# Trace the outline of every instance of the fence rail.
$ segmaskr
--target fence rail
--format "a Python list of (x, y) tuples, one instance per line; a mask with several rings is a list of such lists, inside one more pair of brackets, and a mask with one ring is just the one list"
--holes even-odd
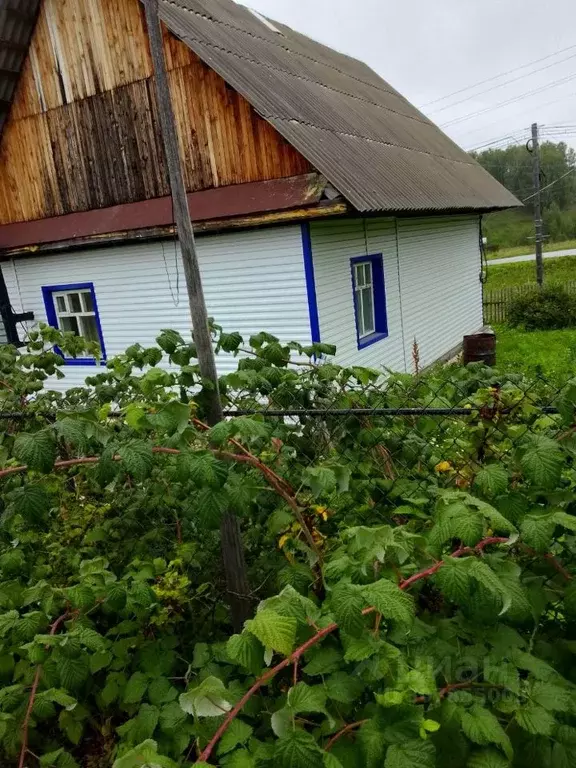
[[(484, 316), (485, 323), (492, 324), (505, 323), (508, 318), (509, 307), (512, 301), (519, 297), (532, 293), (536, 288), (536, 284), (532, 283), (522, 285), (505, 287), (500, 289), (489, 291), (485, 289), (483, 298)], [(561, 286), (569, 293), (576, 296), (576, 280), (563, 282)]]

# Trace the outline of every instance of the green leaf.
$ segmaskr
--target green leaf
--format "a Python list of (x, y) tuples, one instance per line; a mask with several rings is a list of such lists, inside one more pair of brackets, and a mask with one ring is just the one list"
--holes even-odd
[(366, 604), (361, 588), (357, 586), (343, 582), (339, 582), (332, 591), (330, 598), (330, 604), (337, 623), (344, 631), (353, 636), (359, 636), (363, 631), (366, 623), (362, 611)]
[(500, 753), (492, 749), (488, 749), (475, 752), (471, 755), (467, 764), (467, 768), (509, 768), (510, 764), (508, 760)]
[(177, 457), (176, 464), (178, 478), (182, 483), (191, 480), (199, 487), (203, 487), (218, 488), (222, 486), (228, 475), (228, 469), (224, 463), (216, 459), (212, 453), (208, 451), (184, 451)]
[(417, 740), (410, 740), (400, 744), (393, 744), (387, 749), (385, 764), (385, 768), (435, 768), (435, 748), (429, 741)]
[(341, 631), (340, 635), (345, 651), (344, 660), (347, 662), (358, 662), (366, 660), (375, 654), (379, 648), (379, 643), (375, 637), (367, 632), (357, 637), (350, 636)]
[(149, 421), (155, 428), (163, 431), (170, 435), (182, 432), (187, 426), (190, 419), (190, 405), (174, 400), (167, 404), (156, 413), (149, 415)]
[(375, 697), (379, 705), (386, 708), (402, 705), (406, 698), (406, 693), (402, 691), (392, 690), (387, 690), (382, 694), (376, 694)]
[(236, 748), (237, 746), (245, 744), (251, 736), (253, 731), (252, 727), (235, 717), (219, 742), (218, 751), (219, 756), (224, 755)]
[(340, 668), (343, 656), (341, 652), (337, 649), (332, 647), (324, 647), (320, 646), (312, 649), (306, 657), (309, 661), (303, 669), (304, 673), (309, 676), (325, 675), (334, 672)]
[(179, 700), (180, 705), (183, 711), (196, 717), (218, 717), (230, 710), (232, 706), (228, 700), (229, 696), (223, 682), (214, 676), (210, 676), (206, 678), (197, 686), (180, 695)]
[(556, 524), (554, 519), (554, 515), (541, 515), (539, 516), (527, 516), (522, 522), (520, 528), (521, 537), (525, 544), (540, 552), (544, 552), (548, 550), (551, 545)]
[(469, 711), (464, 712), (461, 720), (462, 728), (466, 736), (475, 743), (482, 745), (496, 744), (502, 747), (506, 755), (510, 758), (512, 757), (512, 750), (509, 739), (507, 735), (496, 717), (492, 712), (478, 704), (474, 704)]
[(20, 620), (20, 616), (17, 610), (10, 610), (0, 615), (0, 636), (3, 637), (11, 630), (15, 628), (18, 624)]
[(264, 664), (262, 647), (260, 643), (254, 635), (247, 633), (232, 635), (227, 642), (226, 646), (228, 654), (231, 660), (235, 661), (253, 674), (257, 674)]
[(174, 700), (163, 707), (160, 713), (160, 727), (164, 732), (171, 733), (178, 730), (187, 718), (187, 714), (182, 709), (179, 703)]
[(178, 696), (178, 692), (167, 678), (163, 677), (158, 677), (151, 681), (148, 687), (148, 697), (151, 703), (155, 705), (165, 704), (175, 700)]
[(156, 338), (156, 342), (161, 349), (166, 353), (171, 354), (175, 351), (177, 347), (185, 345), (185, 342), (181, 334), (174, 330), (170, 329), (162, 329), (160, 334)]
[(536, 679), (546, 681), (550, 680), (558, 676), (558, 673), (546, 662), (530, 654), (515, 648), (509, 658), (518, 668), (529, 671)]
[(475, 478), (475, 484), (484, 496), (492, 497), (500, 495), (506, 492), (508, 485), (508, 474), (505, 468), (500, 464), (487, 464), (478, 473)]
[(132, 440), (119, 448), (118, 453), (122, 460), (125, 471), (133, 477), (136, 481), (140, 481), (146, 478), (149, 474), (153, 465), (153, 459), (152, 446), (148, 443), (141, 440)]
[(91, 674), (95, 674), (101, 670), (109, 666), (113, 659), (113, 655), (109, 650), (104, 650), (95, 653), (91, 656), (89, 661), (90, 669)]
[(405, 624), (410, 624), (414, 616), (414, 604), (412, 598), (399, 589), (397, 585), (389, 580), (382, 578), (375, 583), (362, 587), (362, 594), (369, 605), (374, 607), (385, 618)]
[(258, 439), (267, 438), (270, 432), (270, 428), (267, 424), (255, 417), (247, 416), (241, 416), (236, 418), (232, 422), (232, 433), (239, 436), (243, 442), (250, 442)]
[(310, 487), (313, 494), (317, 496), (326, 493), (332, 492), (336, 487), (337, 481), (335, 472), (331, 469), (327, 467), (319, 466), (321, 467), (309, 467), (304, 470), (302, 477), (304, 484)]
[(555, 523), (563, 527), (572, 532), (576, 532), (576, 516), (561, 511), (553, 514), (553, 518)]
[(358, 730), (356, 738), (361, 750), (363, 757), (362, 768), (380, 768), (383, 764), (386, 741), (381, 724), (372, 720), (370, 720)]
[(520, 459), (522, 469), (526, 478), (536, 485), (545, 488), (553, 488), (559, 483), (564, 461), (562, 450), (556, 441), (543, 435), (531, 435), (526, 441), (527, 447)]
[(191, 511), (197, 515), (201, 523), (210, 529), (219, 527), (222, 515), (230, 506), (230, 500), (227, 492), (223, 489), (216, 489), (205, 486), (197, 495), (194, 500), (194, 504)]
[(499, 657), (492, 659), (488, 656), (485, 661), (484, 670), (484, 677), (485, 681), (504, 687), (515, 693), (520, 693), (520, 680), (518, 670), (513, 664), (502, 661)]
[(297, 626), (297, 622), (295, 618), (291, 617), (282, 616), (275, 612), (270, 610), (265, 609), (258, 611), (254, 619), (246, 622), (246, 629), (258, 638), (264, 646), (287, 656), (292, 652), (295, 640)]
[(529, 694), (531, 701), (549, 711), (556, 712), (567, 712), (571, 710), (574, 698), (574, 694), (567, 689), (548, 682), (541, 681), (537, 681), (532, 684)]
[(81, 419), (66, 417), (55, 422), (55, 429), (57, 433), (65, 442), (70, 444), (81, 452), (85, 451), (88, 444), (87, 433), (88, 425), (91, 423), (85, 419)]
[(243, 338), (239, 332), (226, 333), (222, 332), (221, 333), (218, 340), (218, 344), (221, 349), (226, 352), (232, 353), (237, 351), (239, 346), (243, 343)]
[(128, 679), (124, 693), (123, 699), (126, 704), (131, 704), (140, 702), (144, 696), (148, 687), (148, 677), (141, 672), (136, 672)]
[(519, 726), (529, 733), (535, 735), (550, 736), (556, 724), (555, 719), (544, 707), (529, 703), (516, 711), (515, 715), (515, 719)]
[(19, 515), (28, 523), (32, 525), (36, 525), (44, 522), (47, 518), (52, 505), (52, 500), (48, 493), (42, 486), (35, 484), (28, 484), (16, 491), (13, 503), (13, 509), (15, 514)]
[[(113, 768), (177, 768), (177, 764), (170, 759), (164, 756), (158, 755), (156, 742), (150, 739), (148, 739), (114, 761)], [(204, 763), (196, 763), (196, 766), (208, 766)]]
[(88, 649), (92, 651), (103, 651), (109, 646), (109, 642), (101, 635), (93, 629), (86, 627), (79, 627), (69, 633), (69, 636), (78, 638), (79, 641)]
[(324, 689), (328, 698), (334, 701), (346, 704), (351, 703), (357, 700), (361, 694), (365, 685), (362, 680), (355, 676), (350, 675), (343, 671), (339, 671), (331, 675), (324, 680)]
[(140, 708), (137, 715), (133, 720), (131, 732), (131, 740), (135, 743), (140, 743), (146, 739), (150, 738), (153, 734), (159, 719), (159, 711), (157, 707), (149, 704), (143, 704)]
[(78, 703), (76, 699), (70, 696), (63, 690), (52, 688), (44, 692), (44, 695), (52, 701), (63, 707), (68, 711), (71, 711), (75, 709)]
[(458, 605), (465, 605), (470, 601), (471, 585), (471, 577), (468, 567), (467, 559), (458, 559), (446, 557), (443, 565), (435, 575), (435, 580), (444, 596)]
[(68, 690), (74, 690), (80, 687), (84, 681), (88, 678), (90, 673), (86, 657), (70, 658), (61, 655), (57, 661), (57, 668), (61, 683), (64, 688)]
[(274, 762), (281, 768), (318, 768), (318, 763), (322, 761), (322, 751), (313, 736), (305, 731), (299, 729), (295, 729), (287, 732), (285, 736), (278, 740), (275, 745), (274, 752)]
[(56, 457), (56, 447), (53, 434), (50, 429), (44, 429), (34, 433), (28, 433), (22, 432), (18, 434), (14, 442), (14, 456), (28, 466), (28, 469), (48, 473), (52, 470)]
[(322, 686), (316, 686), (312, 687), (303, 682), (299, 682), (288, 691), (287, 700), (287, 704), (294, 714), (307, 713), (312, 713), (316, 712), (321, 713), (325, 712), (326, 695)]
[(71, 743), (78, 745), (82, 738), (84, 727), (82, 721), (74, 717), (74, 714), (64, 709), (60, 714), (59, 719), (59, 725), (62, 731), (64, 732)]

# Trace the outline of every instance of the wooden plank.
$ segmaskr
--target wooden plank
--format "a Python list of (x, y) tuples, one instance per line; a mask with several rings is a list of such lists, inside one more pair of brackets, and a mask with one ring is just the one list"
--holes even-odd
[[(169, 191), (151, 82), (150, 53), (139, 0), (44, 0), (32, 43), (0, 149), (3, 171), (0, 175), (0, 223), (25, 221), (159, 197)], [(256, 114), (253, 108), (185, 45), (164, 29), (163, 38), (180, 145), (183, 156), (186, 190), (191, 191), (301, 175), (314, 170), (309, 163), (278, 134), (274, 128)]]

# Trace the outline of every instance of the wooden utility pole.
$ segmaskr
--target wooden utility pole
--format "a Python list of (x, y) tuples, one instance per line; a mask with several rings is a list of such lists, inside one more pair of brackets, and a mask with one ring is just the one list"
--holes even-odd
[(209, 382), (210, 394), (207, 417), (210, 424), (214, 424), (222, 420), (223, 416), (219, 393), (215, 358), (202, 286), (196, 247), (185, 188), (175, 120), (169, 88), (164, 56), (162, 35), (158, 13), (158, 0), (144, 0), (145, 11), (154, 70), (157, 103), (172, 195), (174, 215), (180, 247), (189, 301), (194, 338), (201, 375), (205, 381)]
[(543, 242), (543, 229), (541, 205), (540, 157), (540, 153), (538, 123), (532, 124), (532, 132), (531, 149), (533, 161), (533, 180), (534, 192), (533, 199), (534, 213), (535, 235), (536, 271), (536, 278), (539, 287), (543, 287), (544, 275), (542, 250)]
[[(163, 41), (158, 10), (158, 0), (143, 0), (153, 63), (157, 103), (173, 202), (174, 215), (181, 252), (189, 300), (197, 356), (207, 398), (207, 420), (212, 426), (223, 419), (214, 352), (209, 327), (194, 236), (185, 187), (175, 120), (170, 93), (163, 48)], [(233, 512), (227, 511), (223, 516), (221, 526), (221, 547), (232, 621), (235, 631), (239, 632), (251, 612), (251, 601), (239, 521)]]

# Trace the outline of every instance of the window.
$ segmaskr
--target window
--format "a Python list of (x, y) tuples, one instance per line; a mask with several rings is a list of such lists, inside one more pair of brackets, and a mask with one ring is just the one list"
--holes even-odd
[[(47, 317), (49, 324), (65, 332), (71, 332), (90, 341), (99, 343), (102, 353), (102, 359), (105, 359), (105, 350), (93, 283), (72, 285), (48, 286), (42, 288)], [(65, 358), (66, 362), (72, 364), (96, 364), (96, 359), (80, 355), (76, 358)]]
[(383, 265), (382, 254), (353, 258), (351, 262), (353, 294), (358, 348), (363, 348), (380, 340), (388, 335)]

